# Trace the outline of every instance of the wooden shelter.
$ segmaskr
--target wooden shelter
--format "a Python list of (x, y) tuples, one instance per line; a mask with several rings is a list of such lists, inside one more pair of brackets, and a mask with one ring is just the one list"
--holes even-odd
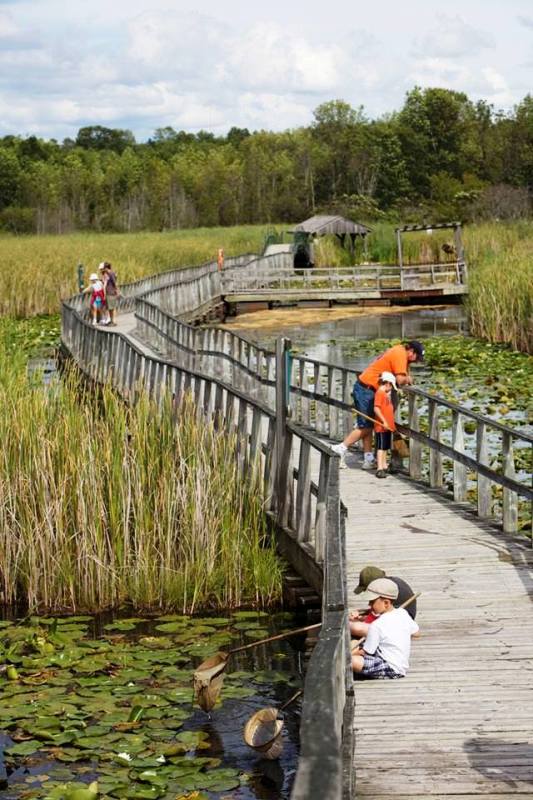
[(371, 229), (361, 224), (338, 215), (316, 215), (309, 218), (298, 225), (291, 232), (294, 236), (295, 267), (313, 265), (313, 260), (311, 240), (317, 236), (334, 235), (338, 237), (343, 247), (347, 236), (350, 237), (351, 250), (353, 250), (356, 237), (361, 237), (364, 241)]
[(366, 226), (348, 219), (339, 215), (316, 215), (304, 221), (295, 227), (293, 233), (302, 232), (315, 236), (333, 234), (342, 237), (349, 235), (353, 237), (358, 236), (364, 237), (371, 231)]

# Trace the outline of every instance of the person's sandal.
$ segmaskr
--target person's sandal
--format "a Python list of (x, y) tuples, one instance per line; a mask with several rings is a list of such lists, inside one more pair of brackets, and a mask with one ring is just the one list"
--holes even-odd
[(387, 476), (387, 472), (388, 471), (380, 469), (382, 470), (377, 470), (376, 475), (377, 478), (386, 478)]

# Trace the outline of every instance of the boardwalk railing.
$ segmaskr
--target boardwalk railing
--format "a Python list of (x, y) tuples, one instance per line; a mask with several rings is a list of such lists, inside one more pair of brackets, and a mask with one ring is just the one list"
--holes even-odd
[[(533, 495), (530, 482), (530, 470), (518, 470), (515, 463), (517, 451), (521, 461), (531, 464), (533, 437), (417, 388), (407, 386), (403, 392), (408, 401), (400, 405), (399, 430), (410, 438), (409, 475), (416, 480), (424, 480), (433, 488), (442, 488), (453, 478), (453, 496), (456, 501), (474, 503), (481, 518), (495, 518), (494, 505), (500, 506), (504, 532), (515, 532), (524, 522), (518, 515), (518, 501), (531, 502)], [(218, 328), (193, 328), (168, 315), (147, 299), (149, 294), (137, 301), (136, 311), (141, 337), (169, 357), (227, 381), (273, 408), (276, 382), (276, 359), (273, 351), (258, 346), (232, 332)], [(292, 421), (329, 439), (342, 440), (353, 425), (352, 386), (358, 375), (356, 371), (303, 356), (291, 356), (289, 390)], [(448, 481), (445, 468), (447, 461), (451, 462)]]
[(263, 294), (300, 292), (321, 294), (327, 297), (327, 291), (332, 292), (336, 295), (344, 293), (380, 293), (389, 290), (406, 291), (435, 289), (457, 293), (458, 287), (462, 290), (466, 288), (466, 267), (463, 261), (434, 264), (405, 265), (401, 267), (397, 265), (356, 265), (351, 267), (317, 268), (296, 270), (289, 264), (277, 264), (271, 260), (264, 260), (254, 262), (249, 270), (225, 270), (222, 276), (222, 288), (225, 295), (252, 293), (259, 296)]
[[(158, 401), (168, 392), (178, 404), (187, 393), (191, 395), (200, 414), (236, 437), (236, 455), (243, 472), (256, 468), (262, 469), (266, 512), (274, 524), (280, 550), (323, 597), (322, 629), (307, 671), (301, 738), (302, 754), (292, 796), (296, 800), (308, 799), (309, 779), (320, 788), (320, 796), (334, 800), (350, 797), (353, 759), (352, 733), (353, 723), (353, 686), (347, 625), (346, 572), (344, 568), (344, 529), (339, 492), (339, 460), (332, 451), (312, 434), (287, 421), (284, 389), (278, 385), (276, 411), (221, 380), (163, 358), (151, 357), (124, 335), (92, 326), (74, 303), (65, 302), (62, 309), (62, 343), (81, 370), (96, 382), (108, 382), (132, 403), (142, 390)], [(324, 747), (317, 749), (315, 729), (318, 714)]]

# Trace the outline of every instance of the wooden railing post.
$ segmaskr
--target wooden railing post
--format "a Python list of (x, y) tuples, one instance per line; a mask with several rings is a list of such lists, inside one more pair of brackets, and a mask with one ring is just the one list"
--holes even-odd
[[(433, 488), (441, 488), (443, 485), (443, 477), (442, 458), (441, 454), (438, 450), (430, 449), (429, 454), (429, 472), (430, 486)], [(429, 400), (429, 436), (440, 443), (439, 412), (437, 401)]]
[[(478, 515), (483, 518), (489, 518), (492, 514), (492, 485), (490, 480), (478, 472), (477, 479), (477, 505)], [(484, 422), (478, 420), (476, 432), (476, 451), (477, 461), (484, 466), (489, 466), (488, 445), (488, 440), (486, 426)]]
[[(409, 473), (412, 478), (416, 480), (421, 480), (421, 443), (414, 438), (411, 438), (410, 443), (409, 466)], [(416, 394), (409, 394), (408, 401), (408, 412), (409, 426), (412, 431), (419, 432), (420, 428)]]
[[(503, 490), (503, 528), (504, 532), (513, 533), (517, 531), (518, 525), (518, 498), (517, 493), (504, 487)], [(512, 438), (510, 433), (504, 432), (502, 439), (502, 458), (503, 472), (504, 476), (514, 480), (516, 476), (515, 470)]]
[(292, 437), (287, 428), (288, 404), (288, 377), (287, 360), (291, 344), (289, 340), (280, 336), (276, 341), (276, 473), (276, 505), (280, 524), (286, 524), (289, 507), (289, 496), (288, 485)]
[[(458, 461), (454, 460), (453, 465), (453, 487), (454, 499), (458, 502), (465, 502), (467, 499), (467, 467)], [(455, 451), (463, 455), (465, 451), (464, 432), (462, 415), (456, 411), (452, 411), (452, 446)]]

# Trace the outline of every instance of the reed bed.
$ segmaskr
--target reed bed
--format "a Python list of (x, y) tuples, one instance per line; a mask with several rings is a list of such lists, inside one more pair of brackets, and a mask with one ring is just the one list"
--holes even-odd
[(178, 408), (167, 398), (159, 409), (146, 396), (130, 409), (107, 387), (97, 397), (85, 391), (73, 373), (45, 390), (36, 377), (28, 378), (22, 358), (7, 356), (0, 344), (0, 434), (3, 445), (0, 464), (0, 603), (26, 603), (31, 611), (94, 610), (131, 603), (137, 608), (175, 610), (188, 614), (205, 607), (232, 608), (249, 602), (261, 607), (278, 600), (281, 588), (281, 567), (267, 534), (259, 470), (251, 469), (244, 478), (235, 457), (235, 439), (198, 420), (191, 399)]
[(467, 306), (472, 334), (495, 343), (509, 344), (513, 349), (533, 353), (533, 222), (520, 222), (512, 225), (504, 225), (496, 223), (477, 226), (467, 232), (466, 238), (469, 264), (469, 291)]
[(262, 226), (241, 226), (230, 228), (205, 228), (157, 233), (113, 234), (82, 233), (59, 236), (22, 236), (0, 235), (0, 248), (2, 255), (2, 269), (0, 273), (0, 313), (21, 317), (43, 314), (57, 313), (61, 300), (77, 292), (77, 264), (84, 264), (86, 283), (90, 273), (94, 271), (102, 260), (108, 260), (115, 266), (120, 282), (126, 283), (151, 274), (175, 267), (195, 265), (211, 260), (216, 260), (218, 248), (223, 246), (226, 256), (250, 252), (261, 252), (266, 229)]
[[(60, 301), (77, 290), (76, 265), (84, 263), (86, 278), (103, 258), (114, 264), (123, 283), (172, 267), (192, 265), (216, 258), (217, 248), (223, 246), (227, 255), (261, 251), (266, 231), (264, 226), (238, 226), (231, 228), (209, 228), (158, 233), (116, 234), (75, 234), (63, 236), (0, 236), (2, 267), (0, 274), (0, 313), (22, 317), (45, 313), (57, 313)], [(531, 289), (533, 274), (533, 221), (522, 221), (510, 223), (487, 223), (467, 226), (463, 231), (467, 262), (470, 268), (470, 294), (468, 306), (473, 333), (490, 341), (507, 343), (515, 348), (531, 352)], [(359, 241), (353, 256), (348, 248), (340, 249), (333, 237), (318, 238), (315, 247), (316, 266), (344, 266), (365, 261), (394, 264), (397, 260), (396, 243), (393, 224), (372, 222), (366, 249)], [(420, 233), (404, 235), (403, 242), (405, 263), (448, 260), (442, 249), (442, 243), (453, 243), (453, 232), (434, 230), (432, 234)]]

